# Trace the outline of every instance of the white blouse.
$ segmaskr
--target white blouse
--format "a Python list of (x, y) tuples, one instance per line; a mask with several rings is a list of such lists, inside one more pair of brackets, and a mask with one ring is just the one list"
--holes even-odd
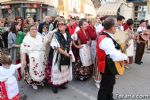
[[(55, 33), (53, 37), (50, 45), (51, 45), (53, 49), (58, 48), (56, 47), (60, 47), (60, 44), (57, 39), (55, 35)], [(65, 32), (63, 35), (66, 40), (67, 40), (67, 34)]]

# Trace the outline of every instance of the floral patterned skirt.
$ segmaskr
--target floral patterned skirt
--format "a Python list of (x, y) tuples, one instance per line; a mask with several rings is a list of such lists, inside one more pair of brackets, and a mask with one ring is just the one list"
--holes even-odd
[(89, 66), (82, 66), (82, 64), (80, 60), (81, 59), (77, 59), (75, 65), (73, 67), (73, 71), (74, 77), (80, 80), (85, 80), (91, 77), (93, 72), (93, 65)]
[(30, 66), (29, 65), (29, 58), (26, 54), (26, 60), (28, 64), (27, 65), (25, 68), (24, 70), (23, 68), (24, 72), (24, 80), (25, 80), (27, 84), (32, 85), (33, 84), (37, 85), (44, 86), (44, 81), (40, 82), (34, 81), (31, 77), (29, 71)]
[[(52, 80), (52, 72), (53, 74), (52, 69), (52, 65), (50, 64), (48, 64), (46, 68), (46, 80), (49, 85), (56, 86), (60, 86), (69, 82), (69, 80), (62, 81), (62, 83), (60, 84), (54, 84)], [(64, 78), (66, 77), (63, 77), (62, 73), (61, 75), (59, 71), (60, 77), (62, 74), (62, 77)], [(61, 80), (62, 79), (58, 80), (61, 81)]]
[(37, 85), (44, 86), (44, 81), (40, 82), (34, 81), (31, 77), (29, 73), (29, 67), (28, 66), (25, 68), (24, 79), (25, 80), (27, 84), (32, 85), (33, 84)]
[(49, 63), (46, 68), (46, 79), (48, 84), (52, 84), (51, 79), (51, 66), (53, 65)]

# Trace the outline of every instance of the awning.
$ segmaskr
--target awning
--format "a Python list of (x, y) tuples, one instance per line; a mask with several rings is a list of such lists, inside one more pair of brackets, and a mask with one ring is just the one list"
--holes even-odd
[(98, 9), (97, 14), (101, 16), (110, 15), (114, 16), (117, 15), (119, 7), (121, 6), (121, 3), (107, 3), (105, 4), (104, 4)]

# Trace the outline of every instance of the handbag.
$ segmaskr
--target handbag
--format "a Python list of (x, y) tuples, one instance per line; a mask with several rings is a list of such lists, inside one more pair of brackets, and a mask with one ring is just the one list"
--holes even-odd
[(67, 57), (61, 54), (60, 63), (60, 65), (70, 65), (70, 57)]

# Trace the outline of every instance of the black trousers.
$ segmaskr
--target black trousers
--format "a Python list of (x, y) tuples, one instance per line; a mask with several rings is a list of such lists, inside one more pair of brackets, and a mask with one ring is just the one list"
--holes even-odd
[(135, 60), (136, 63), (140, 63), (142, 59), (144, 53), (145, 47), (146, 44), (144, 43), (137, 43), (136, 51)]
[(108, 68), (107, 66), (103, 75), (102, 73), (102, 79), (100, 83), (100, 88), (98, 94), (97, 100), (113, 100), (113, 92), (115, 81), (115, 75), (111, 73), (109, 69)]

